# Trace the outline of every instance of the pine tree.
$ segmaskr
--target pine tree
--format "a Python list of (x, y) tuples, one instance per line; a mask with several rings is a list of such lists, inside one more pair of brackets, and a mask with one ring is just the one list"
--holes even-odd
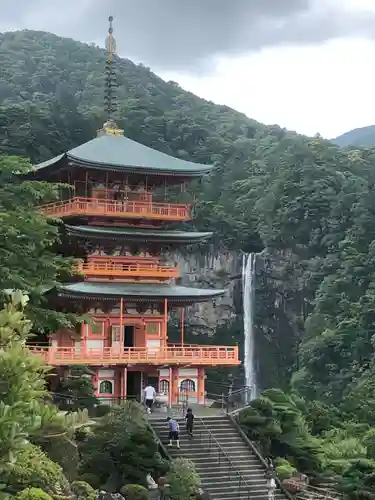
[(94, 373), (86, 366), (72, 365), (65, 376), (61, 381), (58, 390), (58, 398), (62, 402), (59, 406), (63, 409), (67, 408), (71, 411), (75, 411), (86, 408), (89, 409), (100, 403), (96, 397), (91, 377)]

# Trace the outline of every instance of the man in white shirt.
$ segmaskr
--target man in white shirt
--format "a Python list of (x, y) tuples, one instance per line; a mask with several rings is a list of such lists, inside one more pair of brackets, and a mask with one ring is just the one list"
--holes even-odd
[(151, 413), (152, 406), (154, 402), (156, 395), (156, 391), (154, 387), (150, 385), (147, 385), (144, 390), (145, 406), (146, 404), (147, 412), (150, 413)]

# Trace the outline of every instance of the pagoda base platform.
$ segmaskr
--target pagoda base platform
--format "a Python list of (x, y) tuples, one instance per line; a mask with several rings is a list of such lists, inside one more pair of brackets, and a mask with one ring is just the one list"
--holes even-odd
[[(95, 394), (102, 404), (114, 405), (122, 403), (127, 400), (133, 400), (144, 403), (144, 388), (148, 385), (155, 387), (156, 395), (153, 411), (160, 413), (167, 412), (173, 405), (182, 408), (193, 404), (208, 405), (208, 396), (205, 389), (206, 376), (204, 367), (196, 366), (181, 367), (177, 366), (168, 366), (157, 367), (148, 365), (138, 366), (131, 365), (123, 366), (95, 366), (89, 365), (92, 375), (92, 383), (95, 390)], [(56, 379), (63, 379), (69, 372), (69, 366), (55, 368)]]

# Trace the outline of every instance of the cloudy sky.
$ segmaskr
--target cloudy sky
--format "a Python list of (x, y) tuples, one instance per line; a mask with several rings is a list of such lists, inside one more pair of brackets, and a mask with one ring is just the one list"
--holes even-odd
[(264, 123), (275, 123), (302, 133), (311, 134), (318, 132), (327, 137), (333, 137), (353, 128), (375, 124), (375, 0), (106, 0), (65, 0), (61, 2), (46, 0), (0, 0), (0, 32), (24, 28), (50, 31), (57, 34), (104, 45), (108, 14), (115, 16), (114, 29), (119, 54), (145, 64), (165, 79), (177, 81), (184, 87), (207, 99), (231, 106)]

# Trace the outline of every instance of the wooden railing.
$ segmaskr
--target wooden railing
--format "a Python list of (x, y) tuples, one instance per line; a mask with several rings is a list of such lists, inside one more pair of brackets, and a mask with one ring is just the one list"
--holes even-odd
[(99, 262), (89, 261), (78, 265), (76, 269), (87, 277), (124, 277), (143, 277), (148, 278), (171, 279), (179, 277), (179, 270), (177, 266), (165, 266), (154, 263), (137, 263), (111, 262), (109, 258), (109, 261)]
[(163, 220), (178, 221), (183, 221), (190, 220), (190, 205), (182, 204), (174, 204), (157, 202), (127, 201), (120, 201), (92, 198), (87, 198), (75, 197), (68, 200), (51, 203), (40, 207), (44, 215), (55, 217), (61, 217), (85, 215), (98, 216), (109, 216), (129, 218), (138, 218)]
[(230, 366), (239, 365), (238, 346), (195, 346), (167, 347), (159, 349), (141, 347), (125, 348), (121, 349), (116, 347), (94, 348), (60, 347), (28, 346), (31, 353), (42, 357), (47, 364), (52, 365), (91, 364), (124, 364), (128, 363), (135, 364), (150, 364), (154, 365), (167, 364), (182, 364), (218, 366), (225, 365)]

